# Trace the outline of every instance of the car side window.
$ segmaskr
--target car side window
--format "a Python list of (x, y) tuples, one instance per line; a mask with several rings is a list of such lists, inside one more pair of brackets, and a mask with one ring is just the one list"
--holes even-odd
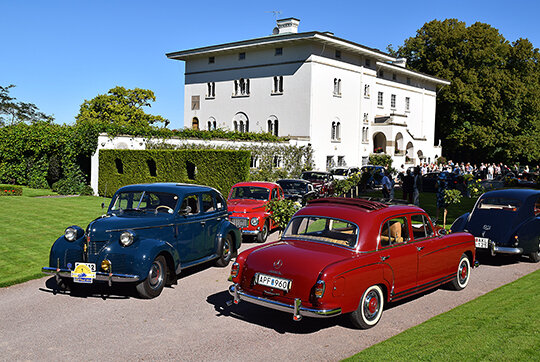
[(534, 210), (534, 215), (538, 217), (540, 217), (540, 197), (538, 197), (535, 203)]
[(389, 246), (402, 243), (409, 241), (408, 226), (406, 217), (397, 217), (385, 221), (381, 226), (380, 241), (380, 245), (383, 247)]
[(199, 197), (196, 195), (189, 195), (184, 198), (180, 211), (186, 210), (189, 205), (189, 212), (185, 213), (185, 215), (194, 215), (199, 213), (200, 212), (199, 207)]
[(202, 206), (203, 210), (201, 210), (205, 213), (212, 212), (216, 211), (216, 208), (214, 198), (213, 198), (211, 193), (203, 193), (202, 196)]
[(220, 194), (216, 194), (216, 206), (218, 210), (221, 210), (226, 208), (226, 204), (224, 199)]
[(431, 225), (428, 219), (423, 215), (421, 214), (411, 215), (411, 224), (413, 233), (413, 237), (415, 240), (433, 236), (433, 230)]
[(278, 189), (276, 188), (275, 187), (272, 191), (271, 195), (271, 199), (274, 200), (278, 198)]

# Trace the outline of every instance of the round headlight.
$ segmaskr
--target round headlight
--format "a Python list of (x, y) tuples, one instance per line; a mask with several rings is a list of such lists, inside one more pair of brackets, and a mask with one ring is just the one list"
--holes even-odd
[(66, 240), (71, 242), (76, 240), (77, 238), (77, 231), (76, 229), (72, 227), (69, 227), (65, 229), (65, 233), (64, 235)]
[(250, 221), (251, 225), (253, 226), (257, 226), (259, 223), (259, 219), (256, 217), (252, 217)]
[(126, 247), (132, 244), (135, 236), (133, 232), (128, 230), (122, 233), (119, 240), (121, 245), (125, 247)]

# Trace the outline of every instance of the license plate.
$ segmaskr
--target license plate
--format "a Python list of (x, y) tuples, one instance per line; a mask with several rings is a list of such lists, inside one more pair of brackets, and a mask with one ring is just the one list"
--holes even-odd
[(285, 279), (262, 274), (258, 274), (256, 279), (256, 283), (262, 285), (273, 288), (279, 289), (285, 291), (289, 291), (292, 283), (292, 281)]
[(96, 265), (93, 263), (75, 263), (75, 269), (71, 272), (71, 276), (74, 282), (79, 283), (93, 283), (93, 279), (95, 279), (96, 275), (95, 270), (96, 272)]
[(475, 244), (477, 248), (482, 248), (487, 249), (489, 244), (489, 240), (488, 238), (476, 237), (475, 238)]

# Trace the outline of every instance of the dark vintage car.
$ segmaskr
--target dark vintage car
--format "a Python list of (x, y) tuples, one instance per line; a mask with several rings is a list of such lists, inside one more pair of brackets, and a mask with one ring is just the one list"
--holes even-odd
[(301, 205), (305, 205), (307, 201), (308, 201), (317, 197), (318, 193), (315, 189), (312, 183), (306, 180), (298, 179), (282, 179), (275, 182), (280, 185), (283, 190), (285, 198), (291, 200), (299, 202)]
[(534, 262), (540, 262), (540, 190), (524, 189), (506, 189), (485, 192), (477, 201), (472, 211), (461, 216), (454, 222), (451, 228), (452, 232), (465, 230), (474, 235), (476, 240), (476, 248), (479, 253), (484, 253), (493, 255), (498, 254), (526, 255)]
[(109, 283), (124, 282), (134, 283), (140, 296), (144, 298), (152, 298), (158, 296), (165, 285), (176, 283), (177, 275), (186, 268), (213, 260), (217, 266), (226, 267), (241, 244), (241, 236), (239, 230), (229, 221), (226, 201), (218, 191), (211, 187), (170, 183), (157, 183), (125, 186), (119, 189), (114, 195), (106, 214), (92, 221), (85, 230), (78, 226), (67, 227), (64, 235), (58, 238), (51, 248), (49, 266), (42, 269), (44, 273), (55, 275), (59, 285), (68, 286), (74, 283), (92, 283), (96, 281), (104, 281)]
[(347, 313), (355, 327), (371, 328), (380, 320), (385, 303), (399, 300), (447, 283), (454, 289), (459, 290), (467, 287), (471, 267), (475, 261), (475, 250), (474, 237), (468, 233), (456, 233), (445, 235), (445, 231), (434, 227), (428, 215), (421, 209), (415, 206), (391, 205), (360, 199), (327, 198), (313, 200), (294, 215), (279, 241), (244, 251), (237, 258), (231, 269), (232, 284), (229, 290), (235, 304), (244, 301), (293, 314), (293, 320), (300, 320), (303, 316), (323, 318)]
[(312, 183), (318, 193), (320, 197), (325, 197), (332, 193), (334, 179), (333, 175), (329, 172), (323, 171), (303, 171), (300, 177), (301, 179), (306, 180)]
[(270, 217), (270, 211), (266, 210), (266, 206), (270, 201), (284, 198), (283, 191), (277, 183), (256, 181), (252, 182), (243, 182), (235, 184), (231, 189), (228, 199), (228, 209), (230, 213), (230, 219), (240, 230), (243, 235), (251, 236), (255, 237), (256, 241), (261, 243), (265, 242), (270, 231), (277, 227), (277, 226)]
[(383, 166), (373, 165), (364, 165), (366, 166), (362, 166), (361, 171), (362, 173), (366, 173), (370, 176), (367, 179), (366, 186), (369, 188), (378, 188), (382, 186), (382, 179), (384, 175), (385, 170)]

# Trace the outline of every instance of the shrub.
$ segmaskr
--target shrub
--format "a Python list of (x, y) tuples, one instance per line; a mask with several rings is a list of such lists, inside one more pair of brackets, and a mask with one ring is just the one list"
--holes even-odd
[(390, 167), (392, 164), (393, 160), (391, 156), (387, 154), (383, 153), (379, 153), (381, 154), (370, 154), (369, 159), (369, 163), (372, 165), (378, 165), (386, 167)]
[(266, 210), (271, 213), (270, 217), (278, 226), (282, 231), (287, 226), (292, 217), (301, 207), (299, 203), (291, 200), (283, 199), (274, 199), (269, 202), (266, 206)]

